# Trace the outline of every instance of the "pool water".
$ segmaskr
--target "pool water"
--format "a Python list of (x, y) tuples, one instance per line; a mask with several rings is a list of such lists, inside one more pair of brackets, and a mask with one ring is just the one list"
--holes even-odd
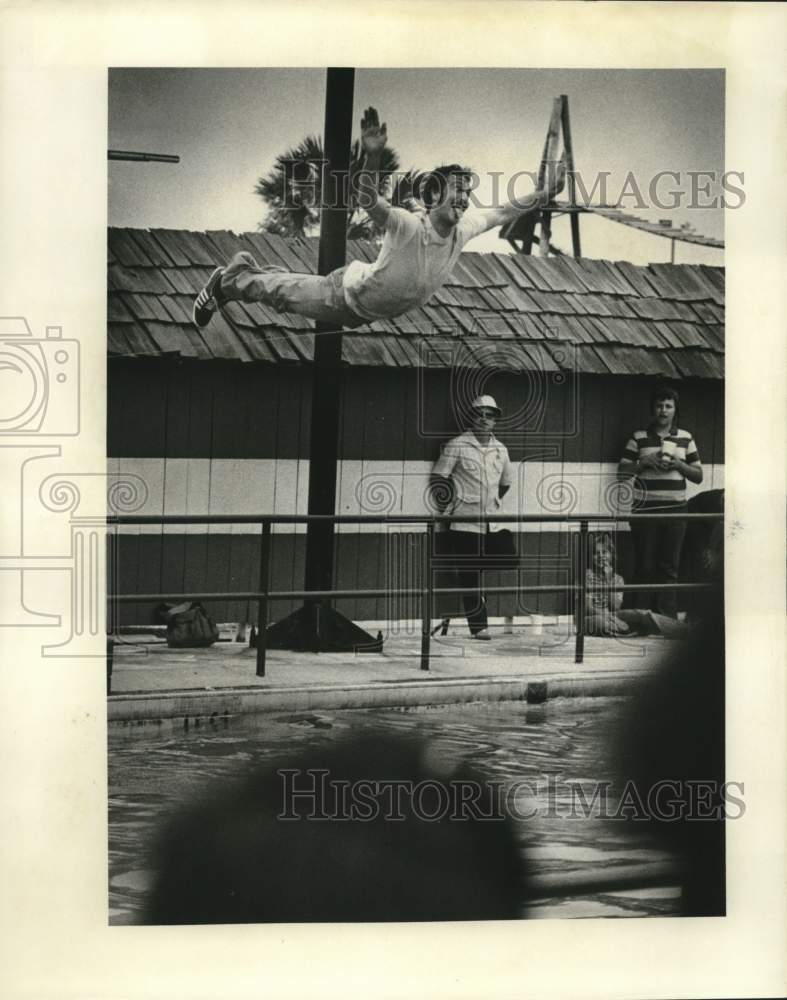
[[(528, 781), (530, 799), (517, 808), (537, 815), (526, 820), (514, 819), (520, 845), (537, 873), (598, 871), (600, 867), (659, 864), (670, 859), (657, 845), (648, 824), (625, 823), (593, 814), (589, 819), (570, 816), (568, 782), (611, 781), (620, 788), (620, 765), (612, 757), (625, 706), (623, 698), (571, 698), (531, 706), (519, 701), (420, 708), (323, 711), (245, 716), (182, 728), (171, 724), (109, 727), (109, 919), (112, 924), (138, 923), (151, 880), (150, 849), (159, 825), (175, 806), (190, 799), (210, 785), (233, 777), (251, 764), (283, 760), (307, 746), (318, 748), (348, 735), (408, 735), (428, 740), (436, 757), (448, 761), (465, 760), (491, 780), (511, 785)], [(541, 900), (530, 905), (525, 915), (531, 918), (564, 917), (637, 917), (678, 915), (681, 896), (674, 886)]]

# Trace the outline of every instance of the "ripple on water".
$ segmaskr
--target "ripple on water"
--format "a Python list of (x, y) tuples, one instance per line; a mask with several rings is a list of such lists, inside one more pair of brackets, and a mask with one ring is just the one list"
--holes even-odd
[[(575, 698), (533, 706), (520, 701), (412, 709), (325, 711), (236, 718), (221, 727), (193, 727), (180, 733), (145, 728), (138, 733), (110, 733), (109, 778), (110, 904), (117, 916), (111, 922), (128, 922), (129, 913), (138, 914), (150, 881), (149, 851), (159, 825), (174, 807), (198, 794), (202, 797), (252, 763), (280, 762), (308, 747), (329, 745), (347, 734), (410, 735), (428, 740), (435, 762), (449, 768), (463, 760), (502, 783), (531, 782), (537, 787), (533, 802), (541, 808), (535, 818), (518, 824), (517, 834), (529, 858), (546, 871), (562, 867), (593, 871), (606, 864), (659, 861), (665, 856), (652, 848), (647, 833), (632, 832), (627, 825), (594, 818), (579, 820), (548, 813), (539, 783), (549, 778), (586, 782), (606, 780), (613, 775), (612, 750), (618, 729), (622, 699)], [(645, 890), (626, 896), (545, 901), (531, 907), (530, 917), (650, 916), (678, 906), (675, 898)], [(565, 805), (565, 796), (554, 801)]]

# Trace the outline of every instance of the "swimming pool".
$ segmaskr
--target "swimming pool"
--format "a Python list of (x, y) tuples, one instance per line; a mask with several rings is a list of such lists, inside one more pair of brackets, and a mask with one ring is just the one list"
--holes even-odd
[[(519, 843), (539, 872), (583, 872), (634, 864), (649, 866), (669, 861), (669, 856), (658, 847), (646, 824), (639, 828), (593, 814), (583, 819), (571, 814), (568, 801), (570, 782), (620, 781), (613, 751), (625, 700), (609, 698), (556, 699), (541, 705), (507, 702), (400, 709), (322, 711), (249, 716), (203, 723), (187, 728), (144, 726), (110, 727), (109, 746), (109, 919), (114, 925), (139, 921), (150, 880), (150, 848), (158, 826), (177, 804), (185, 802), (214, 782), (220, 784), (251, 764), (286, 760), (286, 755), (304, 748), (325, 746), (347, 735), (401, 735), (428, 739), (436, 757), (452, 761), (463, 757), (490, 779), (508, 785), (527, 785), (530, 806), (514, 813)], [(680, 900), (678, 888), (660, 887), (541, 900), (529, 905), (528, 917), (637, 917), (678, 915)]]

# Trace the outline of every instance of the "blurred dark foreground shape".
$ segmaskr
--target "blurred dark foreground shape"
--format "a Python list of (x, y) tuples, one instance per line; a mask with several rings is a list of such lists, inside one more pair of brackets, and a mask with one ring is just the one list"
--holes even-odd
[[(178, 811), (161, 834), (154, 863), (157, 874), (143, 922), (153, 924), (416, 921), (510, 919), (525, 916), (528, 900), (545, 895), (527, 877), (539, 875), (518, 845), (514, 827), (483, 777), (447, 760), (432, 744), (396, 737), (362, 736), (304, 749), (277, 765), (296, 773), (287, 780), (271, 765), (259, 767)], [(703, 597), (697, 610), (702, 626), (645, 681), (625, 707), (624, 732), (615, 767), (629, 781), (634, 780), (643, 803), (657, 784), (671, 781), (684, 791), (693, 781), (711, 789), (694, 813), (670, 819), (649, 815), (647, 825), (660, 847), (672, 854), (682, 874), (669, 884), (681, 884), (683, 916), (721, 916), (725, 914), (724, 753), (724, 629), (720, 579), (718, 588)], [(398, 780), (409, 788), (425, 783), (421, 797), (372, 795), (379, 808), (346, 820), (338, 818), (357, 798), (349, 791), (363, 781), (392, 787)], [(457, 808), (467, 787), (477, 790), (473, 802)], [(285, 795), (286, 781), (296, 790), (311, 794), (293, 797)], [(522, 740), (538, 737), (523, 726)], [(441, 802), (439, 789), (447, 790), (448, 804)]]
[[(724, 916), (726, 911), (725, 892), (725, 800), (723, 792), (725, 777), (725, 642), (722, 567), (720, 563), (713, 574), (714, 590), (696, 596), (693, 609), (701, 625), (690, 640), (673, 651), (637, 693), (630, 708), (620, 757), (624, 772), (636, 782), (642, 802), (660, 782), (674, 782), (692, 805), (678, 819), (656, 817), (652, 826), (664, 849), (671, 851), (682, 870), (682, 916)], [(693, 789), (698, 794), (685, 796), (686, 789)]]
[[(186, 808), (175, 816), (159, 840), (156, 879), (144, 922), (155, 924), (468, 920), (516, 918), (522, 914), (522, 867), (510, 819), (452, 818), (424, 819), (441, 812), (441, 799), (426, 787), (420, 801), (399, 795), (402, 819), (307, 819), (310, 812), (336, 815), (340, 803), (332, 788), (303, 773), (290, 780), (297, 789), (317, 787), (316, 797), (285, 800), (283, 778), (270, 766), (256, 770), (209, 799)], [(427, 744), (394, 738), (362, 737), (304, 751), (278, 766), (300, 772), (310, 769), (326, 770), (328, 782), (437, 782), (449, 789), (469, 780), (479, 781), (483, 792), (476, 803), (479, 816), (494, 814), (493, 794), (477, 775), (433, 763)], [(287, 809), (305, 818), (291, 820), (276, 818)]]

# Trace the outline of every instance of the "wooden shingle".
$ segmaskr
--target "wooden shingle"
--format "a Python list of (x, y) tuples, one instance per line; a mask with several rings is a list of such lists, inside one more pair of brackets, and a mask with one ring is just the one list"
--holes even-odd
[(540, 320), (540, 317), (519, 313), (507, 317), (507, 321), (514, 331), (516, 335), (525, 340), (541, 341), (545, 339), (546, 333)]
[(299, 354), (294, 350), (284, 332), (280, 330), (273, 330), (267, 327), (266, 332), (266, 343), (279, 359), (279, 360), (289, 362), (297, 362), (301, 360)]
[(249, 361), (254, 360), (246, 349), (239, 331), (221, 314), (215, 314), (206, 328), (200, 332), (213, 358), (230, 360)]
[(154, 295), (126, 293), (118, 297), (129, 313), (136, 319), (142, 321), (156, 321), (165, 323), (171, 320), (170, 315), (161, 303), (160, 297)]
[(466, 258), (470, 259), (476, 275), (480, 275), (483, 279), (484, 287), (505, 286), (508, 282), (493, 260), (489, 259), (489, 255), (478, 253), (469, 253), (465, 252), (462, 256), (463, 261)]
[(467, 254), (461, 254), (456, 264), (453, 271), (449, 277), (447, 283), (452, 287), (459, 285), (467, 289), (472, 289), (480, 287), (484, 284), (468, 266), (466, 262)]
[(552, 313), (560, 315), (568, 315), (573, 313), (573, 309), (566, 299), (560, 293), (554, 292), (545, 293), (533, 289), (529, 294), (543, 314), (547, 314)]
[[(671, 374), (677, 377), (719, 378), (723, 376), (724, 271), (706, 266), (655, 264), (640, 268), (625, 262), (464, 252), (449, 279), (429, 303), (402, 316), (375, 321), (345, 336), (360, 338), (350, 351), (356, 363), (387, 367), (452, 364), (458, 345), (470, 340), (469, 358), (503, 350), (521, 365), (555, 364), (544, 343), (573, 343), (581, 371), (638, 374)], [(262, 265), (274, 265), (300, 273), (314, 273), (318, 241), (314, 238), (289, 240), (259, 231), (237, 235), (226, 230), (197, 233), (177, 231), (112, 229), (108, 233), (108, 343), (112, 354), (147, 357), (173, 353), (194, 358), (222, 358), (269, 363), (307, 364), (313, 357), (313, 322), (301, 316), (279, 313), (263, 303), (229, 303), (226, 318), (216, 314), (201, 333), (191, 323), (192, 300), (217, 264), (223, 264), (238, 250), (248, 249)], [(348, 243), (348, 259), (375, 260), (380, 246), (367, 240)]]
[(109, 294), (107, 300), (107, 318), (109, 323), (118, 322), (131, 322), (134, 318), (132, 314), (123, 302), (122, 296), (118, 294)]
[(132, 231), (110, 228), (108, 232), (108, 243), (115, 259), (118, 263), (127, 267), (135, 268), (139, 267), (143, 268), (153, 266), (153, 262), (140, 250), (133, 238)]
[(139, 357), (147, 357), (156, 356), (162, 353), (160, 349), (152, 337), (146, 330), (145, 326), (140, 323), (134, 322), (135, 323), (123, 324), (123, 334), (132, 351), (132, 356)]
[(648, 279), (648, 273), (646, 268), (637, 267), (629, 262), (625, 261), (615, 261), (615, 267), (637, 292), (641, 298), (655, 297), (659, 294), (658, 290)]
[(192, 322), (191, 312), (192, 304), (191, 298), (184, 296), (161, 296), (157, 299), (163, 307), (170, 318), (175, 322), (188, 325)]
[[(300, 265), (298, 270), (303, 273), (317, 273), (317, 264), (318, 260), (317, 253), (316, 241), (310, 241), (305, 239), (289, 240), (288, 245), (291, 252), (297, 259)], [(348, 260), (350, 259), (348, 251)]]
[(203, 266), (212, 268), (223, 262), (216, 260), (215, 248), (211, 244), (204, 234), (193, 232), (184, 232), (180, 234), (180, 246), (185, 257), (191, 265)]
[(267, 345), (264, 331), (259, 329), (252, 330), (248, 328), (238, 328), (238, 336), (245, 347), (250, 357), (255, 360), (275, 364), (279, 360)]
[(475, 333), (481, 337), (495, 339), (514, 339), (516, 335), (514, 330), (509, 323), (505, 315), (491, 311), (476, 311), (472, 314)]
[(196, 331), (188, 334), (176, 323), (162, 323), (155, 321), (147, 321), (146, 329), (162, 353), (176, 353), (186, 357), (207, 359), (210, 355)]
[(601, 344), (596, 344), (594, 349), (611, 374), (618, 375), (625, 375), (634, 374), (625, 359), (624, 354), (619, 345)]
[(566, 293), (575, 293), (582, 294), (588, 290), (587, 286), (581, 281), (570, 265), (570, 258), (564, 256), (562, 257), (554, 257), (551, 261), (551, 270), (555, 276), (555, 281), (559, 280), (560, 290)]
[(608, 375), (610, 370), (596, 347), (585, 343), (575, 345), (575, 356), (578, 370), (584, 373)]
[(534, 290), (549, 293), (553, 290), (550, 284), (545, 278), (539, 259), (526, 255), (517, 254), (512, 256), (512, 260), (525, 276)]
[(153, 268), (129, 268), (121, 264), (109, 265), (108, 272), (108, 281), (110, 289), (117, 291), (125, 291), (137, 293), (168, 294), (173, 291), (162, 272)]
[(530, 342), (522, 345), (527, 354), (533, 359), (535, 370), (548, 372), (561, 370), (562, 364), (555, 360), (556, 356), (561, 359), (565, 358), (566, 352), (561, 345), (553, 343), (538, 343)]
[(174, 291), (180, 294), (188, 295), (192, 300), (198, 293), (204, 283), (202, 279), (197, 279), (192, 268), (184, 268), (168, 267), (160, 269), (162, 274)]
[(170, 259), (173, 265), (177, 267), (183, 267), (191, 265), (190, 259), (186, 255), (181, 245), (179, 237), (180, 235), (179, 231), (168, 230), (164, 229), (152, 229), (150, 232), (154, 239), (159, 243)]
[(168, 268), (173, 266), (174, 262), (152, 233), (145, 230), (127, 230), (129, 234), (150, 266), (162, 268)]
[(107, 323), (107, 347), (109, 355), (127, 356), (131, 350), (129, 343), (126, 338), (123, 331), (123, 324), (113, 323)]

